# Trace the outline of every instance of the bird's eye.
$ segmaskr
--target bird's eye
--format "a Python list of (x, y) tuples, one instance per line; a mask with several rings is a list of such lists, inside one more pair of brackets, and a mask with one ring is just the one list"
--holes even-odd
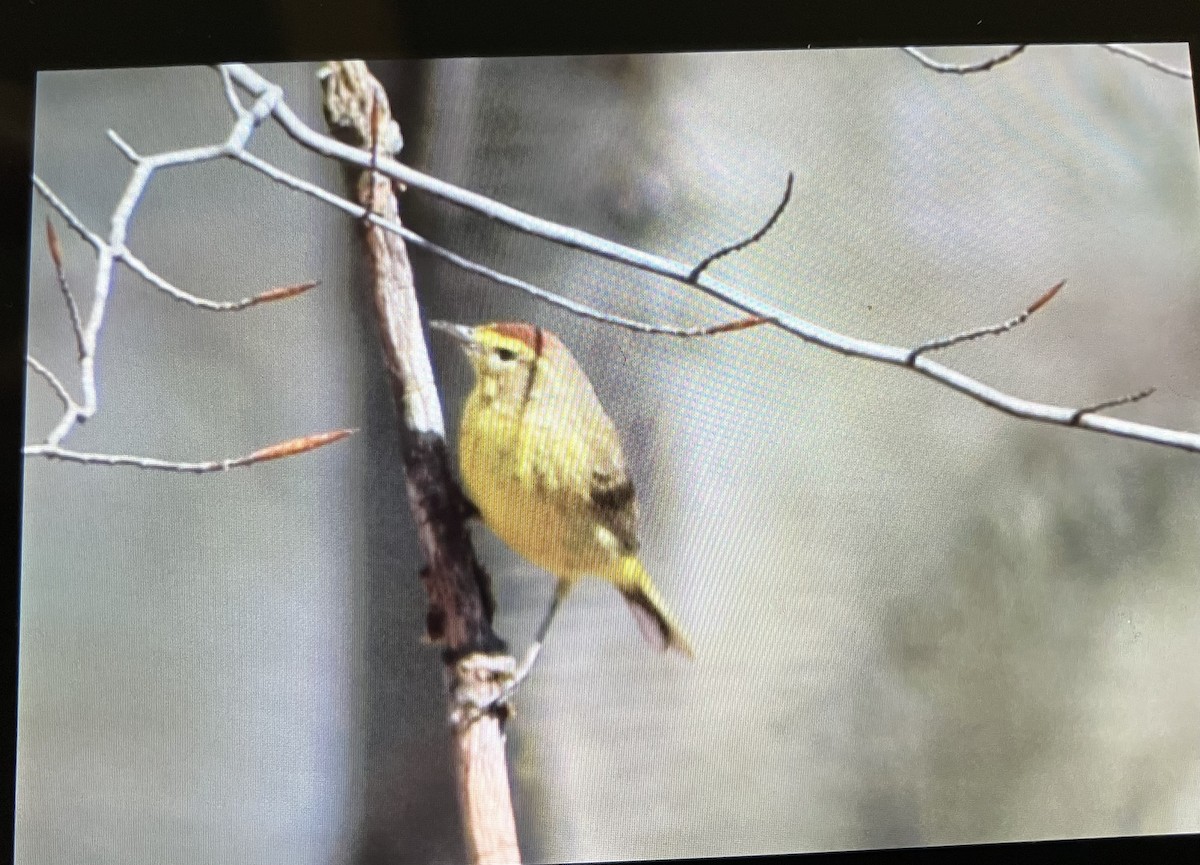
[(516, 353), (512, 350), (507, 348), (499, 347), (495, 349), (495, 354), (498, 359), (504, 362), (510, 362), (516, 359)]

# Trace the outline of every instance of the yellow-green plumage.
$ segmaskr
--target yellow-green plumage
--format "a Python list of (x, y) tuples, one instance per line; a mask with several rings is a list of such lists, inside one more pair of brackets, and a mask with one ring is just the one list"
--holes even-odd
[(456, 331), (474, 365), (477, 382), (464, 407), (459, 436), (459, 453), (462, 478), (486, 525), (512, 549), (558, 578), (560, 597), (585, 574), (597, 576), (615, 585), (629, 603), (645, 637), (660, 649), (672, 648), (690, 657), (693, 649), (666, 609), (649, 576), (638, 559), (636, 496), (626, 471), (618, 435), (587, 378), (566, 348), (552, 333), (526, 324), (501, 323)]

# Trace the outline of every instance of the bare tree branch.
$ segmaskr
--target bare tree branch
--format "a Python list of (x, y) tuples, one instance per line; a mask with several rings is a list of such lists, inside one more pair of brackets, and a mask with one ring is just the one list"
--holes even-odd
[(109, 129), (106, 134), (109, 139), (130, 162), (136, 165), (142, 161), (142, 158), (115, 130)]
[[(466, 526), (467, 504), (449, 465), (441, 407), (424, 338), (412, 271), (403, 238), (370, 219), (363, 220), (367, 250), (374, 269), (373, 292), (376, 321), (397, 412), (410, 506), (427, 566), (421, 574), (430, 599), (428, 637), (445, 641), (450, 716), (453, 721), (458, 793), (471, 860), (480, 865), (520, 862), (502, 729), (507, 712), (502, 706), (471, 723), (460, 723), (463, 707), (493, 704), (516, 665), (490, 627), (494, 608), (488, 576), (476, 558)], [(398, 202), (390, 181), (375, 171), (382, 151), (396, 155), (403, 139), (391, 116), (385, 91), (360, 60), (326, 64), (320, 71), (326, 120), (340, 137), (361, 148), (367, 162), (355, 188), (362, 208), (390, 223), (399, 224)]]
[(222, 81), (223, 91), (226, 99), (236, 120), (245, 116), (247, 112), (240, 99), (237, 93), (236, 88), (227, 68), (220, 66), (218, 72)]
[[(255, 295), (232, 301), (216, 301), (193, 294), (176, 286), (158, 274), (127, 248), (110, 251), (112, 259), (123, 263), (148, 282), (174, 299), (200, 309), (221, 312), (238, 311), (265, 303), (297, 296), (317, 286), (319, 282), (313, 281), (272, 288)], [(102, 246), (107, 245), (83, 226), (81, 221), (35, 174), (33, 181), (37, 190), (50, 205), (82, 236), (94, 245), (98, 243)], [(87, 353), (81, 325), (77, 332), (81, 358)], [(74, 314), (73, 325), (77, 319), (78, 313), (71, 298), (68, 303)], [(57, 244), (57, 237), (47, 222), (53, 243)], [(60, 276), (60, 285), (70, 299), (69, 294)]]
[(952, 64), (937, 61), (915, 47), (905, 47), (901, 49), (927, 68), (936, 72), (962, 75), (986, 71), (996, 66), (1011, 60), (1024, 52), (1028, 45), (1021, 44), (1014, 47), (1002, 53), (975, 63)]
[[(748, 315), (759, 318), (811, 344), (852, 357), (907, 368), (990, 407), (1019, 418), (1042, 423), (1085, 429), (1100, 433), (1200, 453), (1200, 434), (1092, 414), (1073, 420), (1080, 409), (1043, 403), (1009, 394), (921, 354), (909, 364), (911, 349), (853, 337), (822, 327), (717, 280), (704, 272), (694, 283), (688, 282), (693, 267), (535, 216), (432, 177), (386, 156), (378, 159), (374, 169), (411, 188), (417, 189), (519, 231), (691, 286)], [(364, 169), (372, 168), (371, 154), (314, 131), (300, 120), (282, 99), (272, 104), (271, 113), (291, 137), (311, 150)], [(227, 68), (234, 81), (256, 97), (275, 87), (244, 64), (230, 64)]]
[(1193, 76), (1190, 70), (1171, 66), (1144, 53), (1123, 44), (1106, 43), (1101, 46), (1109, 51), (1129, 58), (1172, 76), (1187, 80), (1191, 80)]
[(764, 319), (754, 316), (716, 324), (679, 327), (643, 322), (602, 311), (468, 259), (429, 240), (397, 222), (389, 220), (327, 190), (282, 170), (249, 152), (231, 153), (232, 158), (279, 183), (311, 196), (346, 213), (397, 234), (408, 244), (443, 260), (459, 268), (504, 286), (513, 288), (583, 318), (618, 327), (640, 334), (692, 338), (716, 335), (763, 323)]
[(1078, 409), (1072, 419), (1072, 424), (1078, 424), (1084, 415), (1123, 405), (1131, 404), (1147, 398), (1156, 392), (1156, 388), (1150, 387), (1135, 393), (1120, 397), (1100, 402), (1091, 406)]
[(972, 330), (946, 337), (929, 340), (917, 346), (910, 351), (908, 365), (912, 364), (920, 354), (930, 351), (940, 350), (984, 336), (1004, 333), (1020, 325), (1055, 297), (1065, 284), (1066, 280), (1060, 280), (1021, 313), (1001, 323)]
[(43, 364), (30, 355), (26, 359), (28, 365), (48, 383), (63, 403), (68, 412), (77, 409), (77, 405), (59, 378)]
[[(903, 47), (902, 50), (927, 68), (936, 72), (962, 75), (985, 71), (1013, 59), (1024, 51), (1029, 45), (1018, 45), (1006, 51), (977, 63), (954, 64), (937, 61), (915, 47)], [(1163, 73), (1186, 80), (1192, 80), (1191, 70), (1171, 66), (1127, 45), (1111, 43), (1100, 43), (1100, 47), (1114, 53), (1134, 60)]]
[(48, 244), (58, 283), (67, 308), (69, 320), (76, 340), (78, 356), (81, 360), (85, 353), (83, 327), (78, 307), (70, 289), (66, 273), (59, 238), (49, 217), (46, 221), (46, 229)]
[(23, 451), (25, 455), (90, 465), (117, 466), (130, 466), (143, 469), (196, 474), (216, 473), (305, 453), (341, 440), (357, 431), (352, 429), (341, 429), (295, 438), (262, 448), (244, 456), (230, 459), (193, 462), (171, 461), (142, 456), (80, 452), (48, 444), (26, 446)]
[[(114, 263), (122, 263), (168, 295), (197, 308), (214, 311), (235, 311), (297, 296), (318, 285), (314, 281), (276, 287), (236, 301), (213, 301), (180, 289), (153, 271), (125, 246), (129, 223), (155, 170), (204, 162), (228, 156), (230, 150), (240, 150), (267, 116), (282, 91), (269, 87), (257, 96), (253, 109), (235, 108), (236, 123), (223, 144), (142, 156), (112, 129), (107, 136), (135, 168), (114, 211), (107, 240), (88, 228), (69, 206), (37, 175), (32, 178), (35, 189), (81, 238), (95, 248), (97, 259), (89, 315), (85, 325), (67, 282), (60, 241), (52, 223), (47, 219), (47, 243), (77, 344), (83, 400), (76, 403), (61, 380), (32, 356), (26, 359), (31, 369), (48, 382), (65, 407), (63, 415), (42, 444), (25, 448), (23, 454), (97, 465), (128, 465), (144, 468), (197, 473), (221, 471), (303, 453), (344, 438), (350, 433), (344, 430), (294, 438), (239, 458), (201, 462), (178, 462), (138, 456), (85, 453), (63, 448), (62, 442), (78, 424), (94, 416), (98, 410), (95, 361), (97, 346), (112, 285)], [(222, 79), (228, 82), (227, 98), (238, 102), (227, 73)]]
[(723, 257), (744, 249), (758, 241), (767, 234), (776, 223), (786, 208), (792, 195), (794, 180), (794, 172), (789, 171), (784, 194), (781, 201), (766, 222), (756, 231), (746, 239), (720, 249), (706, 257), (690, 272), (688, 281), (694, 283), (705, 270), (713, 263)]

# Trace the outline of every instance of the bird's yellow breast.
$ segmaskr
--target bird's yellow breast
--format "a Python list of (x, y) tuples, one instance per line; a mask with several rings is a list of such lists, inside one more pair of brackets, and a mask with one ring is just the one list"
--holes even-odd
[(585, 510), (579, 491), (572, 489), (571, 461), (580, 458), (570, 436), (536, 425), (522, 424), (520, 415), (476, 392), (467, 402), (462, 419), (459, 441), (460, 470), (464, 482), (486, 525), (515, 552), (561, 579), (572, 580), (586, 573), (604, 574), (615, 564), (616, 557), (597, 535), (596, 523)]

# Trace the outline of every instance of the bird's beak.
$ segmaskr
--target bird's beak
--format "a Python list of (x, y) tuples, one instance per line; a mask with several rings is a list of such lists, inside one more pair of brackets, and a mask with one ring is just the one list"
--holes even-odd
[(474, 329), (468, 326), (444, 321), (429, 321), (429, 325), (432, 330), (444, 332), (458, 341), (464, 350), (468, 350), (475, 344), (474, 335)]

